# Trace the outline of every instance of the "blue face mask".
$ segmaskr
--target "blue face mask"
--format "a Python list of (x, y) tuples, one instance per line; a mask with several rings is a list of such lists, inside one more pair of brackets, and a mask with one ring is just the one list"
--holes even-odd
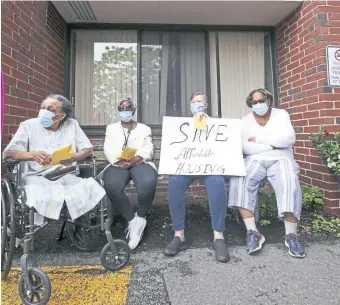
[(192, 102), (194, 103), (190, 103), (190, 110), (194, 116), (196, 113), (203, 112), (204, 112), (205, 108), (206, 108), (204, 103), (202, 102)]
[(133, 116), (133, 111), (128, 111), (127, 110), (119, 112), (120, 120), (123, 122), (127, 123), (131, 121)]
[(55, 114), (50, 111), (49, 111), (45, 109), (40, 109), (38, 116), (39, 119), (41, 124), (44, 128), (48, 128), (52, 126), (55, 121), (53, 121), (53, 119), (55, 116)]
[(258, 103), (254, 105), (252, 105), (252, 107), (253, 111), (259, 116), (263, 116), (267, 113), (269, 108), (267, 104), (268, 103)]

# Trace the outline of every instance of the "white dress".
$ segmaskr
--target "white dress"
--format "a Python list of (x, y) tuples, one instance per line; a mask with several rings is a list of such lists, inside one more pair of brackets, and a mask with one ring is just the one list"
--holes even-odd
[[(26, 204), (30, 207), (34, 207), (40, 215), (54, 219), (58, 219), (64, 202), (65, 202), (70, 213), (71, 218), (75, 219), (93, 209), (105, 195), (105, 191), (93, 178), (83, 179), (71, 174), (69, 174), (55, 181), (47, 180), (43, 175), (48, 171), (52, 171), (55, 167), (46, 169), (35, 161), (23, 162), (23, 185), (26, 195)], [(39, 151), (43, 151), (51, 154), (56, 150), (72, 144), (71, 152), (77, 152), (92, 147), (91, 143), (80, 127), (77, 121), (73, 119), (67, 119), (58, 130), (54, 132), (46, 129), (40, 124), (39, 119), (35, 118), (22, 122), (13, 138), (4, 151), (20, 151), (24, 152)]]

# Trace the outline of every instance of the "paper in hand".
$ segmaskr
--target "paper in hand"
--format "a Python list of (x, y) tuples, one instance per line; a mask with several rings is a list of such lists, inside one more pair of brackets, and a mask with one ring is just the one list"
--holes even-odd
[(119, 159), (128, 160), (132, 159), (135, 155), (137, 151), (138, 150), (130, 147), (126, 147), (121, 153), (122, 154), (118, 157)]
[(194, 128), (197, 129), (201, 130), (205, 130), (207, 129), (206, 124), (206, 116), (204, 116), (200, 119), (196, 117), (198, 116), (194, 116), (193, 118), (194, 122)]
[(60, 164), (60, 162), (64, 160), (68, 160), (72, 158), (75, 154), (76, 153), (70, 153), (70, 151), (72, 146), (71, 144), (63, 148), (57, 150), (52, 153), (51, 158), (52, 160), (50, 164), (48, 165), (55, 165)]

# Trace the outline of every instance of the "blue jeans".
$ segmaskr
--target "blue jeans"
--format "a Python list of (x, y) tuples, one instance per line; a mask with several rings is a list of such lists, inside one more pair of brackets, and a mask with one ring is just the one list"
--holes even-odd
[(218, 175), (207, 176), (174, 175), (170, 175), (168, 185), (168, 199), (172, 222), (173, 230), (183, 230), (185, 226), (185, 194), (188, 188), (193, 181), (199, 179), (203, 180), (208, 194), (209, 205), (212, 224), (212, 229), (219, 232), (225, 232), (225, 220), (227, 205), (227, 197), (225, 189), (225, 183), (224, 176), (216, 176)]

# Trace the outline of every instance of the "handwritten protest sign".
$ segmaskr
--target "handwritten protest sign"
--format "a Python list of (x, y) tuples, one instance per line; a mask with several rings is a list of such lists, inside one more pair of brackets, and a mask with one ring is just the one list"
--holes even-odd
[(189, 118), (163, 117), (162, 137), (160, 163), (159, 170), (159, 174), (188, 175), (222, 175), (245, 176), (245, 169), (242, 152), (241, 131), (241, 121), (234, 119), (222, 119), (206, 118), (206, 130), (195, 129), (193, 119)]

